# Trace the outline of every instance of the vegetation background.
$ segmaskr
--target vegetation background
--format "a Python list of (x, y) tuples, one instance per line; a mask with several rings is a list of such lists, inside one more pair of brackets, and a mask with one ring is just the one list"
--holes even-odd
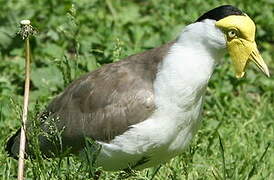
[[(12, 1), (0, 0), (0, 130), (0, 179), (15, 179), (17, 171), (17, 161), (8, 157), (4, 149), (6, 140), (20, 125), (20, 110), (23, 101), (24, 63), (23, 42), (17, 35), (20, 20), (29, 18), (40, 33), (31, 42), (33, 55), (31, 89), (30, 110), (31, 114), (42, 110), (51, 99), (59, 93), (74, 79), (87, 72), (132, 54), (137, 53), (175, 39), (184, 26), (194, 21), (203, 13), (217, 6), (224, 4), (231, 4), (243, 10), (254, 20), (257, 26), (256, 40), (259, 48), (272, 73), (274, 68), (274, 0), (268, 0), (230, 0), (226, 1), (202, 0), (191, 1), (187, 0), (67, 0), (60, 1), (48, 0), (30, 0)], [(158, 169), (153, 168), (131, 173), (129, 178), (134, 179), (257, 179), (274, 179), (274, 77), (267, 78), (250, 64), (245, 78), (237, 80), (230, 64), (230, 60), (227, 56), (217, 68), (208, 87), (202, 124), (199, 133), (195, 137), (190, 147), (180, 156), (163, 165), (158, 172), (154, 173)], [(26, 171), (27, 179), (82, 179), (93, 178), (95, 170), (91, 167), (87, 168), (78, 157), (72, 156), (67, 158), (44, 160), (27, 160)], [(122, 172), (101, 172), (101, 179), (118, 179), (129, 175)]]

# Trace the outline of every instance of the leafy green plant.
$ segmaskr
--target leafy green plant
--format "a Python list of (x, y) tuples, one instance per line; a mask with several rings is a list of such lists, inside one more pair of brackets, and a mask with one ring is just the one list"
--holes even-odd
[[(39, 35), (31, 43), (33, 50), (33, 57), (31, 89), (30, 113), (41, 112), (51, 99), (59, 93), (74, 79), (105, 64), (121, 59), (129, 55), (149, 49), (169, 41), (174, 40), (184, 26), (196, 20), (200, 14), (221, 4), (232, 4), (243, 10), (257, 23), (257, 42), (263, 57), (273, 73), (274, 31), (273, 27), (274, 7), (272, 0), (257, 1), (253, 0), (242, 1), (238, 0), (216, 1), (153, 0), (149, 1), (139, 0), (126, 1), (120, 0), (78, 0), (52, 1), (38, 0), (8, 1), (0, 0), (0, 58), (0, 129), (0, 179), (14, 179), (16, 172), (16, 162), (7, 156), (4, 150), (5, 139), (20, 125), (19, 118), (15, 111), (22, 101), (23, 65), (23, 51), (18, 44), (17, 29), (17, 23), (23, 18), (31, 19), (33, 24), (39, 30)], [(245, 79), (236, 80), (230, 65), (230, 59), (226, 57), (216, 70), (209, 84), (205, 101), (202, 126), (189, 148), (180, 156), (163, 165), (159, 170), (153, 168), (135, 172), (129, 179), (165, 179), (169, 177), (175, 179), (212, 179), (224, 177), (224, 159), (227, 179), (274, 179), (274, 154), (273, 141), (274, 133), (273, 129), (274, 109), (274, 85), (273, 76), (268, 79), (257, 72), (256, 68), (249, 68)], [(55, 159), (27, 160), (27, 176), (31, 179), (86, 179), (92, 177), (91, 172), (97, 172), (84, 165), (77, 155)], [(119, 179), (121, 172), (107, 172), (99, 170), (101, 179)], [(222, 144), (225, 152), (222, 156), (218, 134), (222, 137)]]

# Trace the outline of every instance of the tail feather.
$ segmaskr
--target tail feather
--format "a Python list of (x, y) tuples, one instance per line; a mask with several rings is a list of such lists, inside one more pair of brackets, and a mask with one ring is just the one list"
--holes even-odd
[[(14, 144), (19, 142), (16, 142), (17, 137), (21, 136), (20, 135), (21, 130), (19, 128), (16, 133), (11, 137), (9, 139), (7, 142), (5, 149), (7, 152), (9, 154), (7, 155), (16, 159), (18, 159), (18, 157), (19, 149), (18, 149), (17, 153), (13, 151), (13, 146), (16, 145)], [(19, 145), (17, 146), (19, 147)]]

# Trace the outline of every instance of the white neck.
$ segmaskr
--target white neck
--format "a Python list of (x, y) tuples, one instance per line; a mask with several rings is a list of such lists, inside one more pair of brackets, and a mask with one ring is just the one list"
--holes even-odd
[(219, 61), (224, 54), (225, 53), (226, 43), (225, 37), (223, 33), (220, 29), (215, 26), (216, 21), (214, 20), (204, 20), (204, 21), (191, 24), (185, 27), (179, 37), (176, 43), (186, 48), (188, 48), (193, 49), (193, 53), (196, 54), (196, 53), (200, 53), (205, 56), (205, 55), (210, 56), (213, 58), (215, 65)]
[(207, 20), (195, 23), (185, 27), (177, 41), (170, 49), (168, 54), (159, 68), (154, 86), (155, 92), (157, 97), (172, 99), (176, 102), (178, 98), (189, 98), (189, 95), (196, 99), (196, 96), (202, 96), (205, 88), (213, 72), (215, 65), (220, 59), (224, 55), (226, 44), (225, 38), (223, 34), (219, 29), (215, 27), (215, 21), (211, 20)]

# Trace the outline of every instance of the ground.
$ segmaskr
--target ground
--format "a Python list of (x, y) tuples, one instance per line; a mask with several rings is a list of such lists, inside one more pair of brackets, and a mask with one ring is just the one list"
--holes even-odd
[[(203, 13), (222, 4), (231, 4), (237, 6), (249, 15), (255, 22), (257, 26), (257, 33), (256, 40), (263, 57), (270, 68), (270, 72), (274, 73), (274, 4), (271, 0), (259, 1), (252, 0), (244, 1), (237, 0), (223, 1), (218, 1), (153, 0), (149, 1), (141, 0), (124, 1), (120, 0), (81, 0), (77, 1), (69, 0), (64, 1), (26, 0), (18, 2), (0, 0), (0, 54), (1, 58), (0, 67), (0, 179), (15, 179), (17, 171), (17, 161), (8, 157), (4, 149), (6, 140), (20, 125), (20, 116), (22, 104), (24, 76), (23, 42), (17, 35), (20, 19), (30, 19), (39, 32), (31, 41), (32, 51), (32, 72), (30, 110), (30, 118), (43, 109), (49, 101), (66, 87), (68, 83), (86, 72), (94, 70), (102, 65), (145, 50), (175, 39), (184, 26), (194, 21)], [(274, 179), (274, 77), (266, 78), (255, 66), (249, 65), (246, 77), (240, 80), (235, 78), (230, 58), (227, 56), (217, 68), (209, 84), (207, 91), (203, 116), (203, 122), (198, 133), (193, 140), (189, 148), (181, 155), (162, 165), (159, 170), (157, 167), (136, 172), (101, 172), (100, 179), (117, 179), (129, 176), (129, 179), (254, 179)], [(87, 165), (75, 156), (64, 158), (44, 160), (40, 159), (28, 160), (25, 167), (27, 179), (85, 179), (95, 177), (100, 170)]]

